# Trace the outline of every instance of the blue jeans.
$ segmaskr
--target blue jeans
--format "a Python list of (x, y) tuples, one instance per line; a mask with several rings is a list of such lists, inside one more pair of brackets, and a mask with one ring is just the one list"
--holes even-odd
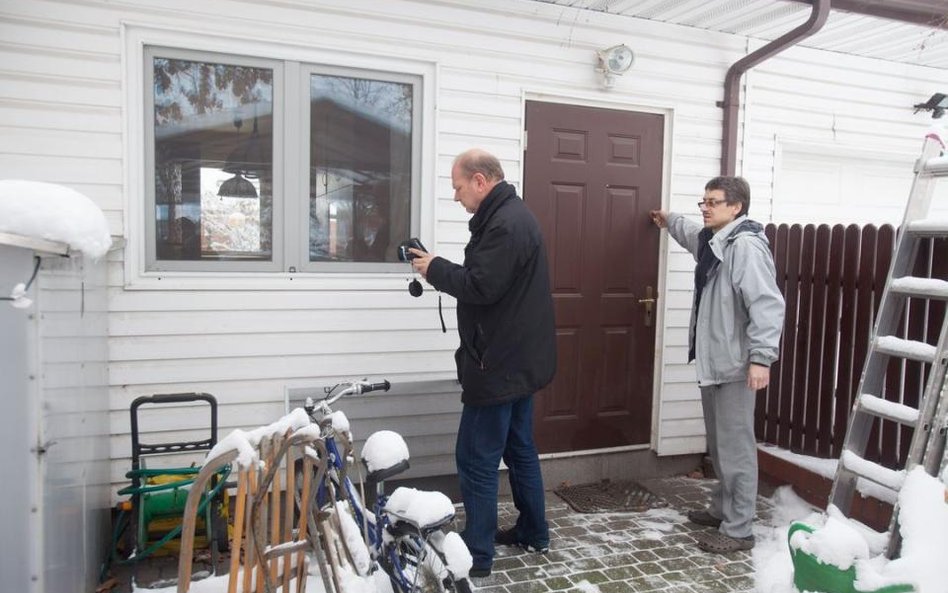
[(506, 463), (514, 502), (519, 514), (516, 525), (518, 540), (532, 545), (547, 544), (549, 540), (548, 526), (545, 517), (544, 491), (537, 451), (533, 439), (533, 395), (528, 395), (512, 402), (487, 406), (463, 406), (456, 444), (456, 460), (466, 519), (465, 529), (461, 534), (473, 557), (473, 565), (477, 568), (491, 567), (494, 554), (494, 536), (497, 529), (497, 499), (500, 458)]

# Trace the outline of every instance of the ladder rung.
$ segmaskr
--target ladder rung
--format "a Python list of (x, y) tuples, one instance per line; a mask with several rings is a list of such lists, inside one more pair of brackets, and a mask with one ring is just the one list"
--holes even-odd
[(876, 339), (875, 344), (875, 350), (880, 353), (918, 361), (930, 363), (935, 360), (937, 350), (935, 346), (922, 342), (904, 339), (893, 336), (881, 336)]
[(923, 169), (925, 172), (929, 172), (936, 176), (948, 175), (948, 156), (941, 156), (928, 159), (925, 163)]
[(917, 422), (919, 414), (919, 410), (910, 406), (886, 400), (874, 395), (868, 394), (861, 394), (858, 401), (861, 410), (876, 416), (910, 426), (915, 426)]
[(908, 277), (893, 279), (890, 285), (892, 291), (905, 296), (921, 298), (948, 300), (948, 281), (930, 278)]
[(841, 455), (840, 461), (844, 468), (853, 473), (868, 480), (886, 487), (894, 491), (900, 491), (905, 478), (905, 472), (901, 470), (893, 470), (867, 460), (861, 457), (852, 451), (844, 450)]
[(913, 235), (919, 237), (939, 237), (948, 235), (948, 220), (944, 219), (921, 219), (906, 223), (907, 230)]

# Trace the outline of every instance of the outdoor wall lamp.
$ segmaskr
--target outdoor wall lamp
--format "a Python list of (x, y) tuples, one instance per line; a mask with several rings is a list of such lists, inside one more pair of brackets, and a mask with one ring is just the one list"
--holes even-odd
[(624, 44), (621, 44), (597, 51), (597, 56), (598, 60), (597, 64), (596, 71), (602, 75), (602, 86), (607, 89), (614, 86), (615, 77), (623, 74), (630, 69), (634, 61), (634, 55), (632, 50)]
[(915, 104), (913, 113), (916, 113), (921, 110), (932, 111), (932, 119), (937, 119), (943, 116), (948, 105), (948, 95), (941, 93), (934, 93), (926, 102)]

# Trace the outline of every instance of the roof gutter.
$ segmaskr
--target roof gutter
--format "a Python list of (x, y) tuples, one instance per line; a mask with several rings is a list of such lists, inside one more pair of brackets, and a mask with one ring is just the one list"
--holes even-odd
[(734, 176), (736, 171), (738, 119), (740, 104), (740, 79), (745, 72), (820, 30), (827, 20), (831, 6), (830, 0), (813, 0), (813, 6), (809, 19), (804, 23), (732, 64), (727, 73), (724, 84), (724, 101), (718, 105), (724, 109), (722, 141), (721, 175)]

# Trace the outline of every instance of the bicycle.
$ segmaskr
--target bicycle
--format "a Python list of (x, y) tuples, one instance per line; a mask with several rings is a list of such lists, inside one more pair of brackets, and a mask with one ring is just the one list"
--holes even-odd
[[(389, 390), (390, 382), (372, 383), (365, 380), (342, 383), (326, 390), (326, 396), (317, 402), (308, 397), (303, 408), (312, 421), (320, 427), (320, 446), (307, 452), (320, 468), (314, 480), (316, 502), (309, 532), (311, 538), (322, 538), (322, 547), (314, 541), (312, 546), (326, 556), (319, 559), (322, 568), (329, 567), (337, 590), (342, 581), (351, 577), (343, 561), (348, 558), (358, 577), (369, 578), (380, 568), (387, 577), (394, 593), (471, 593), (467, 576), (472, 564), (471, 556), (460, 536), (454, 531), (446, 532), (442, 529), (454, 520), (454, 508), (449, 499), (439, 492), (425, 492), (399, 487), (390, 495), (385, 494), (384, 481), (408, 469), (408, 448), (401, 436), (391, 431), (380, 431), (370, 436), (362, 450), (361, 458), (368, 471), (366, 481), (375, 484), (376, 498), (371, 511), (366, 511), (363, 497), (359, 496), (347, 470), (352, 448), (348, 420), (342, 411), (333, 411), (331, 406), (344, 396)], [(324, 584), (330, 585), (323, 571)], [(302, 475), (295, 483), (303, 484)]]

